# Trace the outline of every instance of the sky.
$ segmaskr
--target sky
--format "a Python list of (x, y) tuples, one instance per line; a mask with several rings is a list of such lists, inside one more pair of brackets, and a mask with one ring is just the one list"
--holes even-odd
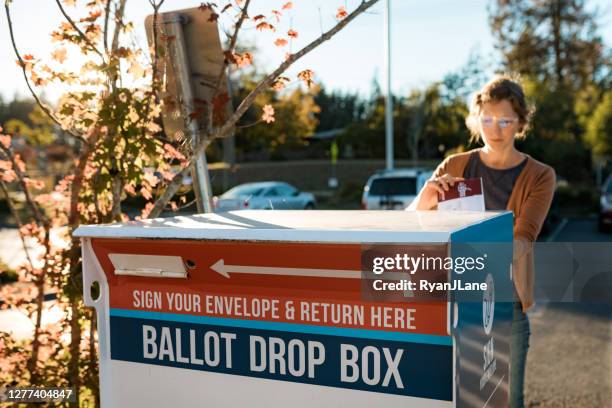
[[(392, 88), (396, 94), (406, 94), (413, 89), (421, 89), (465, 64), (471, 52), (477, 52), (487, 60), (497, 59), (488, 25), (487, 0), (391, 0)], [(384, 0), (382, 0), (366, 13), (360, 16), (330, 41), (320, 46), (289, 70), (289, 77), (294, 78), (299, 71), (308, 67), (315, 72), (315, 79), (329, 89), (366, 94), (371, 90), (373, 79), (384, 84), (383, 37)], [(355, 0), (293, 0), (293, 8), (285, 13), (275, 32), (257, 32), (251, 25), (242, 32), (241, 40), (257, 46), (256, 64), (267, 72), (282, 62), (285, 50), (273, 45), (274, 40), (291, 28), (299, 32), (298, 37), (291, 46), (294, 52), (334, 25), (337, 7), (344, 4), (349, 12), (360, 2)], [(54, 0), (15, 0), (12, 6), (17, 44), (22, 54), (32, 54), (38, 57), (48, 57), (55, 48), (48, 35), (62, 20)], [(10, 45), (6, 19), (3, 14), (0, 23), (0, 94), (7, 98), (28, 93), (20, 71), (14, 62), (15, 56)], [(135, 25), (134, 42), (146, 45), (143, 20), (151, 11), (148, 0), (129, 0), (126, 15)], [(612, 6), (605, 0), (589, 0), (590, 7), (599, 7), (605, 14), (599, 21), (601, 33), (608, 47), (612, 47)], [(287, 0), (252, 0), (251, 17), (261, 12), (268, 15), (271, 9), (279, 9)], [(191, 0), (166, 0), (161, 11), (169, 11), (199, 6), (200, 2)], [(60, 88), (51, 88), (43, 91), (47, 98), (55, 99), (62, 93)], [(70, 14), (79, 15), (79, 9), (66, 8)]]

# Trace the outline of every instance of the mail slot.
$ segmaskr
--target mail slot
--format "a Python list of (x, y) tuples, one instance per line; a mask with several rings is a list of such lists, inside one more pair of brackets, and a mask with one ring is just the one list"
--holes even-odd
[[(80, 226), (74, 234), (82, 239), (85, 305), (95, 307), (98, 318), (101, 402), (103, 407), (189, 407), (200, 405), (219, 407), (339, 407), (430, 407), (507, 406), (511, 304), (502, 292), (512, 288), (511, 272), (513, 220), (511, 212), (262, 211), (237, 211), (106, 225)], [(477, 282), (482, 291), (465, 298), (459, 288)], [(97, 281), (100, 296), (93, 300), (90, 288)], [(467, 263), (466, 258), (479, 253), (480, 260)], [(434, 286), (444, 288), (441, 293), (430, 293)], [(393, 276), (397, 284), (382, 286)], [(423, 278), (433, 284), (421, 286)]]

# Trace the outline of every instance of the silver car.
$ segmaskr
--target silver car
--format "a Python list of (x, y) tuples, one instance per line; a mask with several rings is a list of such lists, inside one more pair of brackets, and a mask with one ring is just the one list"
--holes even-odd
[(369, 210), (402, 210), (409, 206), (425, 183), (432, 174), (432, 170), (418, 169), (396, 169), (398, 170), (382, 171), (371, 176), (364, 187), (362, 198), (362, 209)]
[(258, 182), (242, 184), (234, 187), (218, 197), (214, 197), (213, 201), (216, 211), (222, 212), (243, 209), (314, 209), (316, 205), (316, 201), (314, 195), (310, 193), (300, 191), (288, 183), (271, 181), (269, 182)]

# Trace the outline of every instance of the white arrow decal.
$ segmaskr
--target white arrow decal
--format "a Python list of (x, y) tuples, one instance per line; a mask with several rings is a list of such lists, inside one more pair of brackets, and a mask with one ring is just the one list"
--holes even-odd
[(355, 270), (316, 269), (306, 268), (271, 267), (232, 265), (226, 265), (222, 258), (211, 266), (212, 270), (229, 279), (231, 274), (237, 273), (242, 274), (253, 274), (274, 275), (297, 276), (323, 277), (330, 278), (338, 278), (361, 279), (361, 271)]

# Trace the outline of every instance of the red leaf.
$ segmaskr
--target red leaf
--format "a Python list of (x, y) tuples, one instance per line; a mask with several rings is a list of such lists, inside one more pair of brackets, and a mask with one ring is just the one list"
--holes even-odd
[(227, 109), (226, 111), (227, 104), (230, 100), (229, 96), (226, 91), (218, 94), (214, 97), (212, 101), (213, 109), (213, 124), (219, 124), (224, 122), (226, 118)]
[(214, 8), (216, 8), (217, 7), (215, 3), (201, 3), (199, 7), (197, 8), (201, 11), (205, 11), (210, 10), (208, 11), (214, 12)]
[(288, 44), (288, 42), (287, 40), (282, 38), (278, 38), (274, 43), (276, 46), (281, 47), (282, 47)]
[(237, 63), (236, 56), (237, 55), (228, 50), (224, 52), (225, 59), (227, 63)]
[(258, 15), (254, 17), (253, 16), (253, 21), (257, 21), (263, 19), (265, 19), (265, 16), (261, 14), (259, 15)]
[(288, 77), (282, 76), (280, 76), (273, 82), (272, 87), (274, 90), (278, 90), (277, 91), (282, 89), (285, 88), (286, 84), (290, 81)]
[(292, 29), (290, 29), (287, 33), (288, 36), (292, 38), (297, 38), (298, 36), (298, 32)]
[(272, 10), (272, 12), (271, 12), (274, 16), (275, 17), (277, 22), (280, 22), (280, 18), (282, 17), (282, 13), (280, 11), (276, 10)]
[(236, 64), (240, 67), (242, 67), (250, 65), (253, 63), (253, 57), (251, 53), (247, 52), (246, 52), (241, 55), (239, 54), (235, 54), (235, 56)]
[(293, 7), (293, 3), (290, 1), (286, 3), (282, 6), (283, 11), (284, 10), (287, 10), (292, 8)]
[(273, 31), (276, 29), (272, 25), (266, 22), (260, 22), (256, 27), (257, 30), (262, 31), (268, 29)]
[(309, 69), (307, 69), (302, 71), (297, 75), (299, 79), (305, 82), (308, 87), (311, 87), (313, 83), (314, 72)]
[(338, 9), (336, 16), (336, 19), (340, 20), (346, 17), (348, 14), (345, 7), (344, 6), (340, 6)]
[(274, 115), (275, 113), (274, 109), (271, 105), (267, 104), (263, 107), (263, 113), (261, 119), (265, 122), (269, 124), (275, 121)]

